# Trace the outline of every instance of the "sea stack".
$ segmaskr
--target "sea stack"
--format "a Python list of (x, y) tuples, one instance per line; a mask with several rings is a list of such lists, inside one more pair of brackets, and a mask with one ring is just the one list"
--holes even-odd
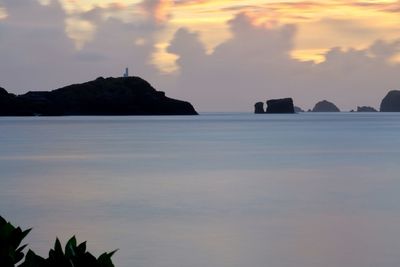
[(313, 109), (312, 112), (340, 112), (339, 108), (334, 104), (333, 103), (326, 100), (324, 100), (319, 102), (318, 102)]
[(380, 111), (383, 112), (400, 112), (400, 91), (398, 90), (392, 90), (385, 96), (381, 103), (380, 107)]
[(254, 106), (255, 110), (255, 114), (263, 114), (265, 113), (264, 108), (264, 103), (262, 102), (257, 102)]

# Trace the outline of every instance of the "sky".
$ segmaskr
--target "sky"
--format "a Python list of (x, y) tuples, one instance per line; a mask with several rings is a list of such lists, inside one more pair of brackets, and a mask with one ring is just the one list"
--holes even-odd
[(20, 94), (29, 91), (56, 89), (70, 84), (88, 81), (98, 77), (121, 76), (127, 66), (131, 74), (148, 80), (157, 90), (165, 91), (168, 96), (190, 101), (198, 111), (253, 111), (253, 103), (273, 98), (294, 97), (295, 104), (305, 109), (312, 108), (316, 102), (326, 99), (333, 102), (342, 110), (354, 109), (358, 106), (367, 105), (378, 108), (381, 100), (389, 90), (400, 88), (400, 1), (386, 0), (312, 0), (308, 1), (282, 0), (211, 0), (12, 0), (0, 0), (0, 86), (13, 93)]

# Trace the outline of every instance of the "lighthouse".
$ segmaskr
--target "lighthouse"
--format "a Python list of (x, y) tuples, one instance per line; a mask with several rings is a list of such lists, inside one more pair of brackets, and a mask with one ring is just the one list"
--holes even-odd
[(129, 77), (129, 68), (127, 68), (126, 67), (125, 72), (123, 76), (124, 77)]

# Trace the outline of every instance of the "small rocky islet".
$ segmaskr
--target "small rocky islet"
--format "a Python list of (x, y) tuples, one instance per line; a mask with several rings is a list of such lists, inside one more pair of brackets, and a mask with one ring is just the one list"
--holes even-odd
[[(266, 101), (268, 107), (264, 110), (264, 102), (257, 102), (254, 106), (255, 110), (255, 114), (272, 114), (276, 113), (287, 114), (304, 112), (304, 110), (299, 107), (294, 105), (292, 98), (284, 98), (280, 99), (273, 99)], [(381, 103), (380, 108), (380, 112), (400, 112), (400, 90), (392, 90), (384, 97)], [(308, 110), (308, 112), (340, 112), (340, 109), (333, 103), (326, 100), (322, 100), (317, 103), (312, 110)], [(375, 108), (368, 106), (357, 106), (357, 112), (378, 112)], [(354, 110), (351, 111), (354, 112)]]
[(34, 91), (19, 95), (15, 95), (7, 92), (4, 88), (0, 88), (0, 116), (71, 116), (94, 115), (198, 115), (191, 103), (167, 97), (164, 92), (158, 91), (151, 86), (150, 83), (139, 77), (130, 77), (106, 78), (100, 77), (95, 80), (80, 84), (71, 85), (51, 91)]

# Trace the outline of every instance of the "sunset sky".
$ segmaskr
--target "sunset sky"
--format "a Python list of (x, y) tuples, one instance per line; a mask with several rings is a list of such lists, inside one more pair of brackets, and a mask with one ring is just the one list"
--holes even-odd
[(14, 93), (21, 93), (31, 90), (49, 90), (73, 83), (84, 82), (100, 76), (120, 76), (127, 65), (133, 74), (145, 78), (158, 89), (166, 91), (168, 95), (189, 100), (201, 111), (250, 111), (254, 102), (271, 98), (292, 96), (300, 107), (308, 109), (319, 100), (326, 99), (333, 101), (345, 111), (361, 105), (377, 106), (388, 90), (400, 88), (400, 1), (334, 0), (315, 1), (249, 0), (243, 1), (221, 0), (62, 0), (0, 0), (0, 86)]

